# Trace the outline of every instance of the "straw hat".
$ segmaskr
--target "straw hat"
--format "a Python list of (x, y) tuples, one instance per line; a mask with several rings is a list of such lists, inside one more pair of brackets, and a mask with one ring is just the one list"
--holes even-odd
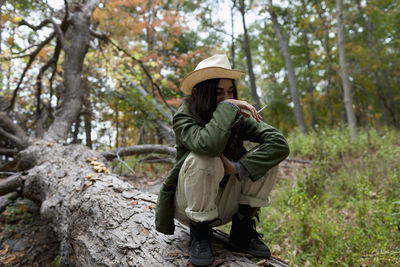
[(190, 95), (194, 86), (200, 82), (210, 79), (221, 78), (233, 79), (235, 80), (239, 78), (245, 74), (245, 72), (238, 70), (232, 70), (230, 63), (226, 55), (215, 55), (206, 59), (205, 59), (198, 64), (193, 72), (189, 73), (183, 80), (180, 85), (180, 90), (186, 94)]

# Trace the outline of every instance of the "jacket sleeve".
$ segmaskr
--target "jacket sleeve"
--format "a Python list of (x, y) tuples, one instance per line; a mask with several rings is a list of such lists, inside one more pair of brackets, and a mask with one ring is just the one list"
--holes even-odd
[(186, 111), (178, 112), (173, 116), (173, 128), (175, 132), (177, 141), (177, 145), (182, 145), (187, 149), (195, 153), (211, 156), (221, 156), (224, 150), (231, 133), (232, 124), (234, 124), (237, 112), (236, 108), (232, 105), (228, 103), (220, 103), (214, 112), (211, 119), (204, 127), (200, 125), (197, 119), (192, 115), (188, 111), (186, 106)]
[(244, 124), (242, 128), (244, 140), (248, 140), (252, 142), (259, 143), (259, 145), (255, 147), (244, 155), (239, 161), (248, 171), (252, 180), (255, 181), (264, 176), (267, 171), (281, 162), (289, 155), (289, 147), (287, 142), (283, 135), (275, 128), (263, 122), (258, 123), (252, 118), (244, 118)]

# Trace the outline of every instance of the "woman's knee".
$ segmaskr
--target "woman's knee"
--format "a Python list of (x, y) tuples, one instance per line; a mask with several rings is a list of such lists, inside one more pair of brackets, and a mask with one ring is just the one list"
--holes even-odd
[(189, 162), (189, 166), (186, 167), (189, 168), (194, 169), (200, 171), (205, 171), (210, 172), (217, 175), (218, 176), (223, 176), (224, 170), (223, 163), (222, 165), (222, 160), (218, 157), (211, 157), (204, 155), (202, 155), (191, 152), (186, 160), (190, 161)]

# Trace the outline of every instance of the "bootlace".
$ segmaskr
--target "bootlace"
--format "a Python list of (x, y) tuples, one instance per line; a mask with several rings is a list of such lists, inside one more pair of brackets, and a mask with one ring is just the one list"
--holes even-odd
[(197, 243), (198, 246), (197, 247), (198, 251), (207, 251), (209, 249), (210, 245), (210, 240), (208, 239), (199, 239)]
[(258, 233), (256, 230), (256, 221), (251, 219), (247, 221), (248, 224), (246, 228), (248, 231), (247, 235), (248, 234), (250, 238), (254, 238), (260, 241), (261, 243), (260, 239), (262, 239), (264, 235), (262, 233)]

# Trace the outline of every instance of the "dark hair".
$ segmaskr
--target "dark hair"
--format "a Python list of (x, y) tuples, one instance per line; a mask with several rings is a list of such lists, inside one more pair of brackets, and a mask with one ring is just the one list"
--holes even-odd
[[(220, 78), (215, 79), (211, 79), (203, 81), (199, 83), (193, 87), (197, 88), (192, 91), (192, 95), (187, 99), (189, 107), (190, 112), (200, 120), (204, 126), (209, 122), (217, 106), (217, 91), (218, 85)], [(237, 162), (240, 158), (246, 151), (244, 151), (243, 142), (242, 138), (239, 137), (240, 127), (240, 120), (232, 127), (231, 135), (228, 141), (224, 151), (224, 155), (229, 159)], [(234, 99), (237, 99), (237, 89), (234, 80), (232, 80), (233, 86), (233, 95)]]
[[(189, 107), (190, 112), (195, 116), (200, 119), (203, 125), (207, 124), (210, 120), (214, 111), (216, 110), (217, 104), (217, 91), (218, 85), (220, 78), (215, 79), (211, 79), (203, 81), (195, 85), (191, 95), (188, 99)], [(235, 99), (237, 99), (237, 91), (236, 86), (234, 80), (232, 80), (233, 86), (233, 94)]]

